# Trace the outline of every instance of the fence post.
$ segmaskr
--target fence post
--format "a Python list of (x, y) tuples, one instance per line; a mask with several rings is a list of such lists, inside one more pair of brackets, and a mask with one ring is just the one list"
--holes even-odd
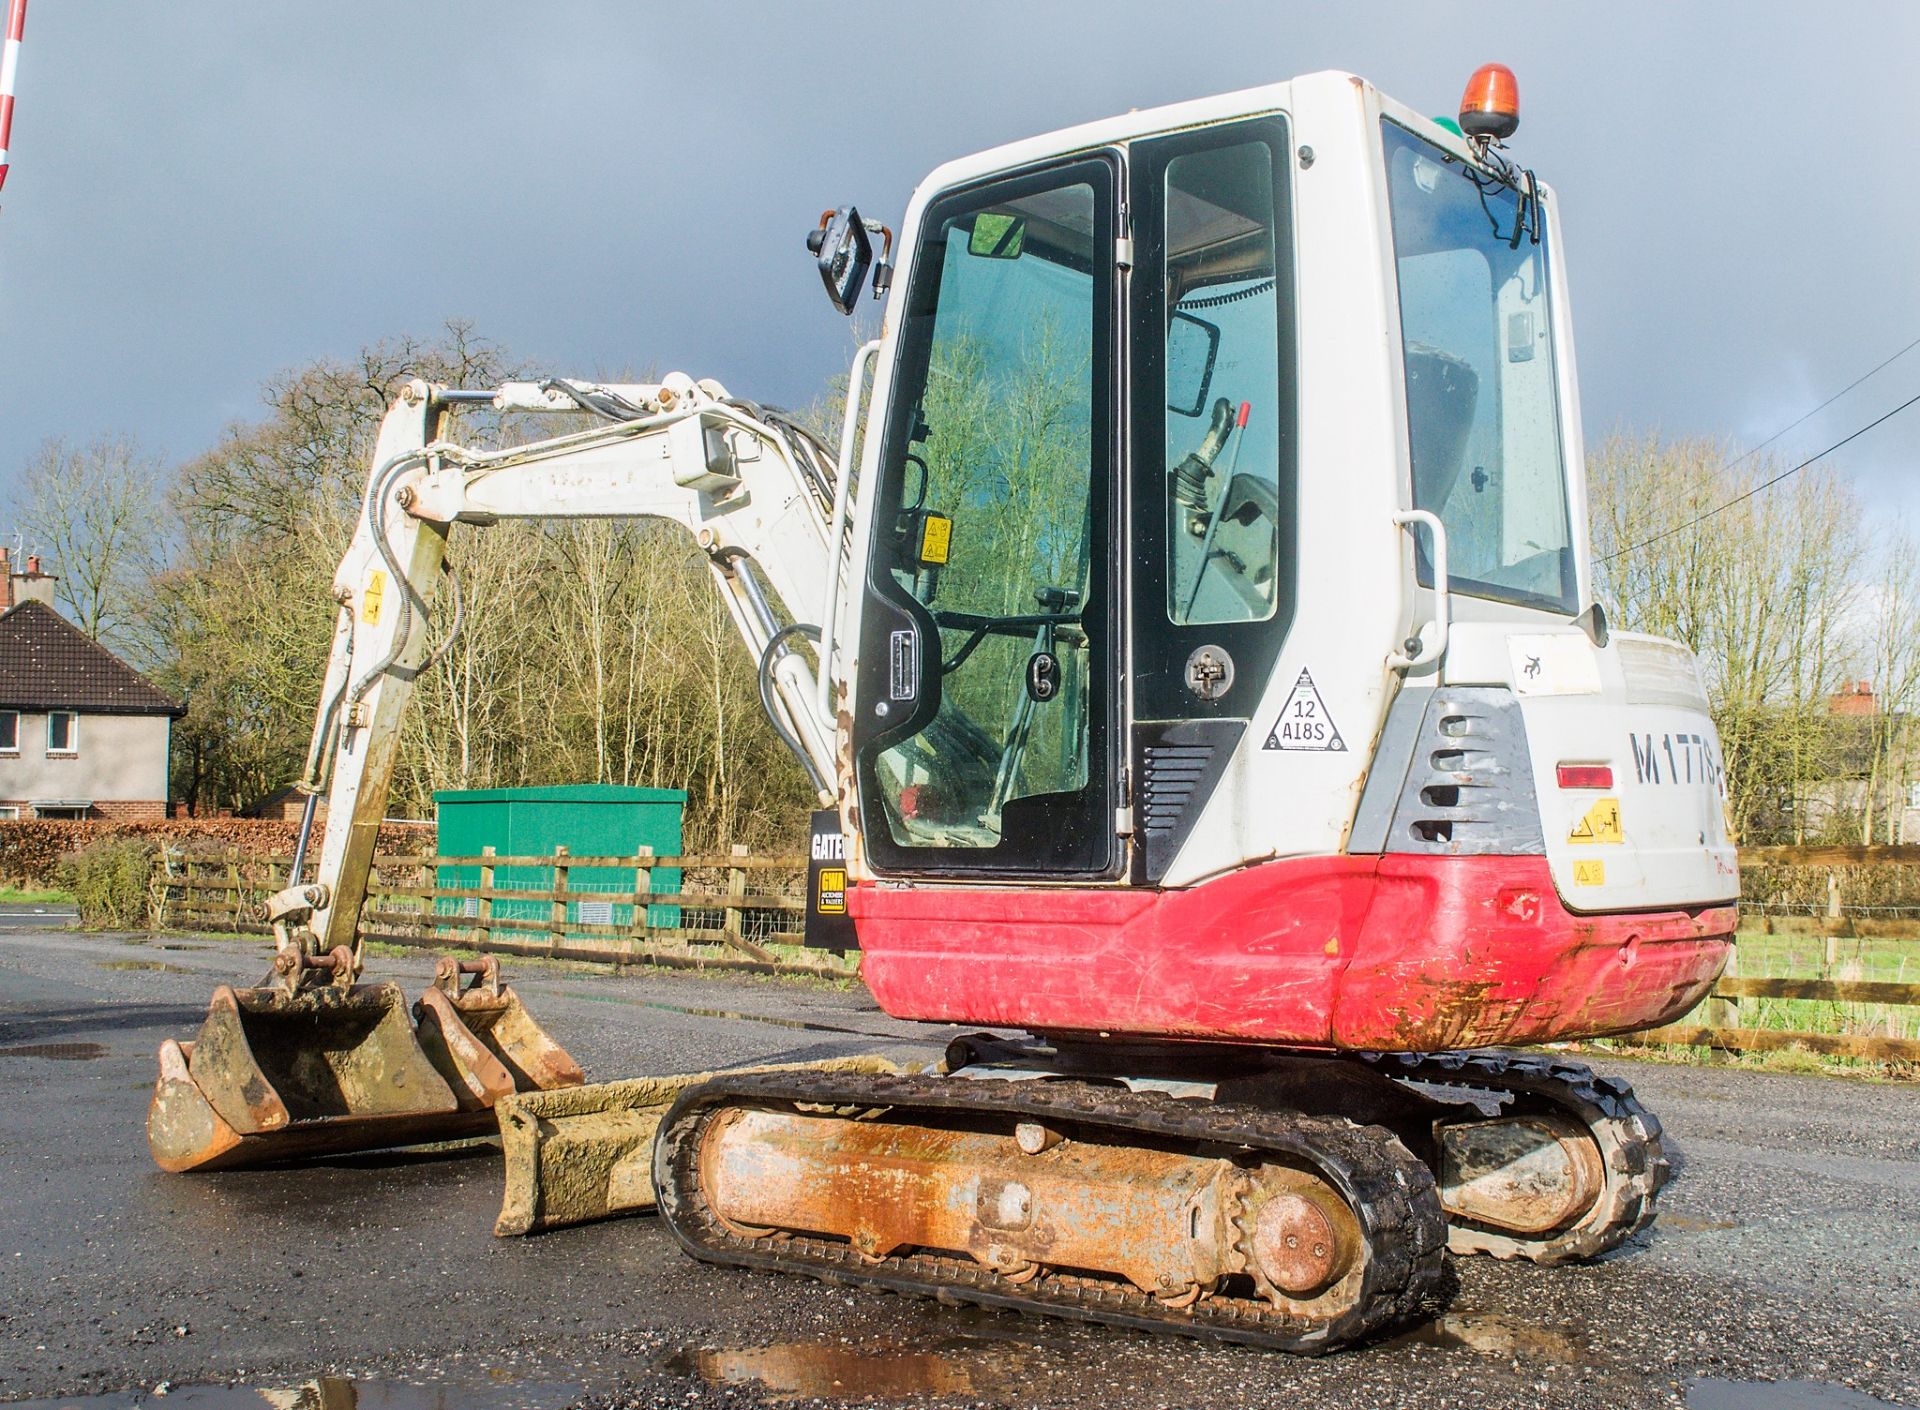
[(654, 848), (642, 845), (636, 849), (636, 865), (633, 898), (633, 912), (623, 954), (620, 962), (630, 960), (643, 941), (650, 938), (650, 896), (652, 889), (652, 871), (650, 863), (654, 855)]
[(231, 913), (228, 918), (232, 931), (238, 935), (243, 911), (243, 894), (239, 863), (239, 853), (237, 848), (229, 848), (228, 855), (227, 878), (231, 885), (225, 896)]
[[(480, 884), (481, 895), (477, 903), (476, 926), (480, 949), (485, 953), (492, 943), (492, 922), (494, 910), (494, 902), (491, 893), (495, 886), (495, 869), (490, 860), (483, 860), (480, 869)], [(496, 847), (490, 844), (482, 847), (483, 858), (490, 859), (496, 855)]]
[[(746, 939), (743, 931), (742, 900), (746, 895), (747, 871), (739, 867), (728, 867), (726, 899), (723, 912), (723, 938), (728, 945), (763, 961), (777, 962), (777, 957), (759, 945)], [(729, 849), (733, 858), (744, 858), (750, 853), (747, 846), (734, 843)]]
[[(1742, 1027), (1735, 1001), (1711, 997), (1704, 1006), (1705, 1025), (1712, 1030)], [(1737, 943), (1729, 948), (1727, 961), (1722, 978), (1736, 978), (1739, 974), (1739, 948)]]
[(567, 860), (569, 849), (564, 845), (555, 845), (551, 912), (549, 925), (550, 937), (549, 946), (550, 952), (556, 952), (564, 938), (566, 925), (566, 902), (563, 896), (568, 887), (569, 864)]
[(1838, 940), (1844, 918), (1841, 881), (1838, 871), (1830, 871), (1827, 876), (1827, 923), (1825, 927), (1825, 965), (1829, 972), (1839, 959)]

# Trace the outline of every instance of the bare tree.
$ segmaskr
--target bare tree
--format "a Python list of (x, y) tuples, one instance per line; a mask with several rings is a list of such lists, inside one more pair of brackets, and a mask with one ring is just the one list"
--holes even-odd
[(23, 530), (29, 548), (42, 554), (57, 575), (56, 600), (88, 635), (136, 654), (144, 582), (163, 565), (171, 545), (162, 512), (162, 463), (127, 436), (104, 436), (79, 446), (59, 439), (46, 442), (28, 464), (22, 482)]

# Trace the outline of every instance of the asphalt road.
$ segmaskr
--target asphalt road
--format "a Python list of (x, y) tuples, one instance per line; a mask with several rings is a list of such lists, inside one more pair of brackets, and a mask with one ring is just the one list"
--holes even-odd
[[(1666, 1121), (1678, 1172), (1656, 1229), (1597, 1265), (1560, 1270), (1463, 1260), (1451, 1315), (1393, 1343), (1315, 1361), (968, 1310), (692, 1263), (651, 1218), (502, 1242), (489, 1235), (500, 1192), (497, 1156), (485, 1146), (455, 1156), (350, 1158), (302, 1170), (173, 1177), (150, 1166), (142, 1130), (156, 1044), (197, 1029), (214, 982), (253, 982), (266, 967), (261, 942), (79, 935), (8, 925), (0, 937), (0, 1399), (37, 1405), (302, 1406), (304, 1410), (746, 1404), (795, 1401), (1058, 1406), (1466, 1407), (1690, 1405), (1696, 1410), (1920, 1404), (1920, 1087), (1860, 1081), (1616, 1063)], [(888, 1021), (862, 991), (680, 976), (624, 977), (521, 964), (508, 977), (593, 1079), (873, 1051), (932, 1059), (948, 1034)], [(374, 963), (417, 990), (428, 967), (412, 960)]]

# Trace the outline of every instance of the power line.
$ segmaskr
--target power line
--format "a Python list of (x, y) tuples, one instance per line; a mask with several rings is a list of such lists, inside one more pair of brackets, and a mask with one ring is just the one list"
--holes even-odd
[(1651, 545), (1688, 529), (1756, 495), (1819, 461), (1892, 418), (1920, 401), (1919, 393), (1817, 453), (1740, 494), (1682, 523), (1644, 540), (1604, 556), (1600, 561), (1605, 562)]
[[(1731, 470), (1748, 460), (1785, 435), (1830, 406), (1869, 379), (1920, 345), (1920, 337), (1917, 337), (1809, 410), (1730, 461), (1725, 462), (1713, 474), (1718, 475)], [(1670, 503), (1658, 511), (1663, 514), (1677, 506)], [(1602, 562), (1619, 555), (1614, 553)]]
[(1920, 336), (1915, 339), (1799, 417), (1722, 468), (1730, 469), (1748, 459), (1838, 400), (1886, 367), (1920, 345)]

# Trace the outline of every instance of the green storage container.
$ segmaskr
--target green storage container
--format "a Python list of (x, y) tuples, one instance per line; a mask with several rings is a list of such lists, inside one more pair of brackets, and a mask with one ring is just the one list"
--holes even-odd
[[(499, 857), (550, 855), (562, 845), (572, 857), (634, 857), (643, 846), (659, 857), (680, 855), (686, 790), (590, 784), (434, 793), (440, 856), (477, 857), (490, 845)], [(567, 890), (607, 893), (607, 901), (578, 900), (567, 903), (568, 920), (577, 923), (632, 925), (636, 866), (569, 867)], [(552, 866), (502, 866), (495, 869), (496, 889), (552, 889)], [(551, 902), (531, 900), (496, 900), (492, 913), (497, 919), (548, 920)], [(437, 871), (437, 885), (446, 888), (478, 888), (481, 874), (478, 866), (442, 866)], [(651, 869), (649, 891), (673, 894), (681, 889), (681, 870), (672, 867)], [(647, 917), (649, 926), (672, 928), (682, 924), (678, 905), (650, 904)], [(447, 913), (478, 914), (476, 901), (443, 898), (439, 907)]]

